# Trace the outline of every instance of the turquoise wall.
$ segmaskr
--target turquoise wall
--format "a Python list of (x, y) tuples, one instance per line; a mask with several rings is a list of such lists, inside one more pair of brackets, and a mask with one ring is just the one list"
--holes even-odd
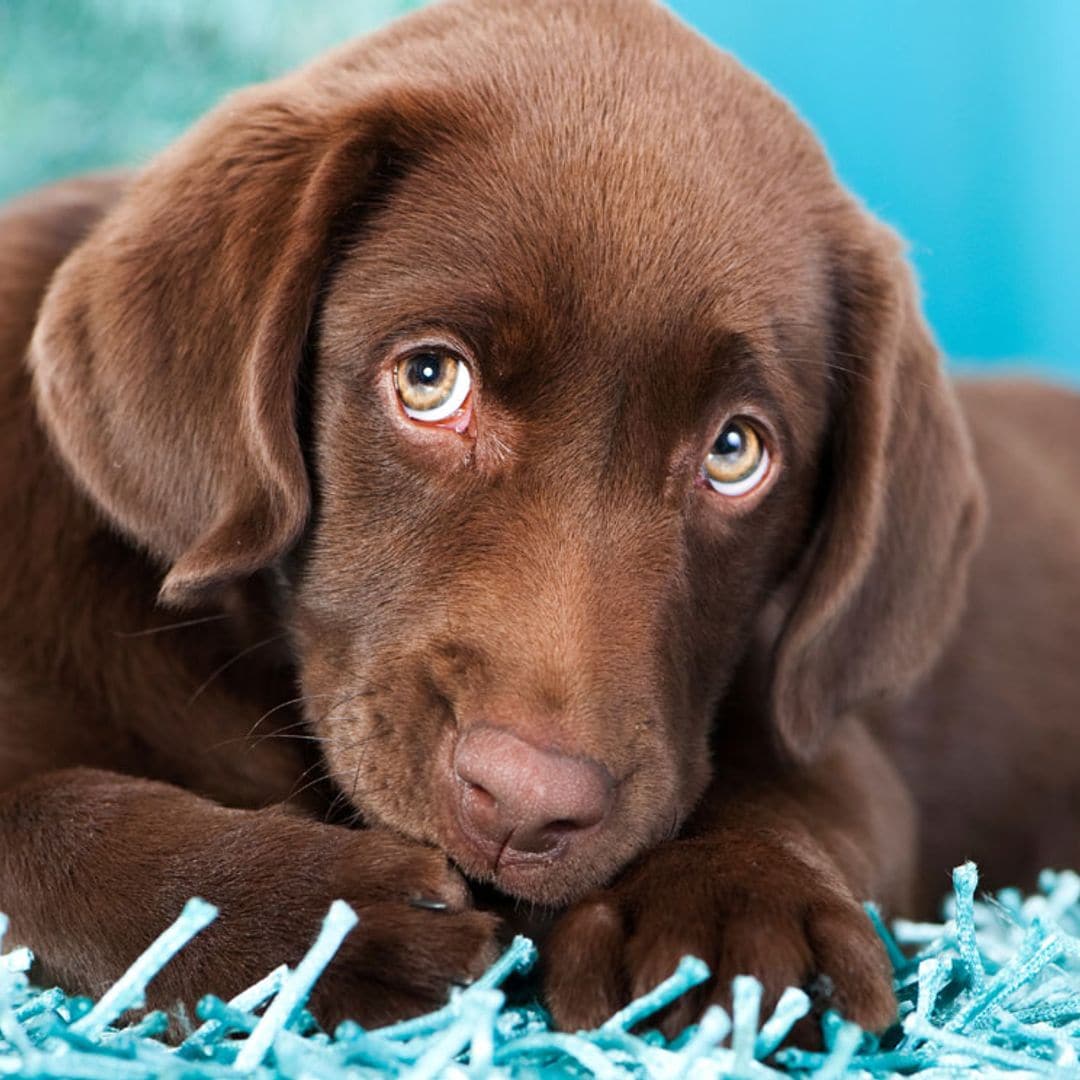
[[(910, 240), (931, 321), (952, 357), (995, 365), (1025, 363), (1080, 382), (1080, 0), (673, 0), (679, 14), (753, 67), (788, 97), (822, 136), (845, 181)], [(271, 76), (344, 37), (365, 30), (415, 4), (403, 0), (0, 0), (0, 197), (84, 168), (144, 160), (234, 85)]]
[(726, 0), (674, 0), (673, 7), (697, 28), (734, 53), (786, 95), (823, 138), (844, 180), (880, 215), (908, 237), (923, 286), (928, 316), (951, 356), (1013, 366), (1019, 359), (1080, 382), (1080, 0)]
[(418, 4), (413, 0), (0, 0), (0, 199), (52, 179), (92, 168), (145, 161), (233, 88), (275, 76), (348, 37), (371, 29)]

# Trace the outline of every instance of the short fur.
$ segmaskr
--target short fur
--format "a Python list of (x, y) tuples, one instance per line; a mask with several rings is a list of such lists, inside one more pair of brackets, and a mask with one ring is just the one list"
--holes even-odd
[[(880, 1027), (894, 1011), (885, 962), (860, 901), (914, 913), (945, 889), (948, 866), (971, 855), (991, 882), (1028, 880), (1045, 863), (1080, 863), (1080, 499), (1080, 402), (1068, 392), (1020, 382), (950, 383), (922, 315), (899, 241), (841, 189), (813, 136), (763, 84), (657, 6), (637, 0), (462, 0), (429, 7), (280, 80), (235, 94), (139, 173), (70, 180), (11, 203), (0, 220), (0, 458), (5, 524), (0, 550), (0, 909), (66, 987), (93, 992), (112, 980), (193, 893), (220, 904), (223, 916), (152, 987), (157, 1002), (234, 992), (274, 963), (298, 957), (331, 899), (344, 896), (363, 917), (313, 1004), (325, 1019), (385, 1020), (431, 1006), (493, 956), (499, 925), (465, 878), (541, 905), (555, 925), (545, 946), (547, 999), (560, 1025), (592, 1025), (693, 952), (710, 962), (716, 979), (666, 1018), (675, 1028), (747, 970), (771, 992), (827, 974), (850, 1017)], [(460, 830), (451, 760), (457, 738), (482, 724), (603, 767), (615, 782), (611, 814), (549, 857), (490, 860)], [(431, 332), (457, 341), (473, 362), (475, 417), (466, 433), (420, 429), (397, 409), (388, 359), (403, 342)], [(775, 477), (761, 494), (730, 503), (695, 482), (708, 447), (729, 415), (759, 414), (774, 435)]]

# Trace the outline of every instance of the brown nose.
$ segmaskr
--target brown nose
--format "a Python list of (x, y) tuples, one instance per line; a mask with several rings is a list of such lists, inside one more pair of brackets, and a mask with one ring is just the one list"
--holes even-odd
[(468, 731), (457, 743), (453, 764), (458, 782), (462, 825), (476, 839), (503, 852), (553, 853), (573, 835), (598, 824), (609, 814), (613, 785), (611, 774), (596, 761), (540, 749), (502, 729), (485, 725)]

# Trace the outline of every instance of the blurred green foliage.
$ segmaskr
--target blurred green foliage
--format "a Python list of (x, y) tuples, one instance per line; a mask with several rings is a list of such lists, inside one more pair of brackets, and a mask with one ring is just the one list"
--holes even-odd
[(94, 168), (144, 162), (232, 88), (279, 74), (345, 38), (370, 29), (417, 5), (415, 0), (0, 0), (0, 198), (57, 178)]

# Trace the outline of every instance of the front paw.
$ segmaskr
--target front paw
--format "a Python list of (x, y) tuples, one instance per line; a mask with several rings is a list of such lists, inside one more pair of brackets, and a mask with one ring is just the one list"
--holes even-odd
[(863, 908), (824, 859), (799, 855), (781, 840), (712, 839), (671, 841), (650, 853), (612, 887), (587, 896), (559, 920), (545, 949), (545, 995), (556, 1024), (567, 1030), (592, 1028), (670, 975), (683, 955), (692, 954), (708, 963), (713, 978), (676, 1001), (662, 1016), (661, 1029), (671, 1038), (714, 1002), (730, 1008), (731, 981), (737, 974), (752, 974), (764, 984), (763, 1018), (787, 986), (831, 986), (827, 1004), (867, 1030), (881, 1030), (895, 1018), (896, 1007), (887, 955)]
[(190, 1011), (195, 995), (209, 991), (227, 1000), (283, 961), (294, 967), (315, 936), (333, 900), (345, 900), (359, 918), (314, 988), (308, 1008), (328, 1031), (347, 1018), (371, 1027), (411, 1017), (444, 1005), (453, 986), (475, 980), (499, 954), (496, 916), (473, 909), (469, 888), (441, 851), (381, 830), (348, 830), (266, 812), (230, 814), (237, 826), (192, 852), (180, 887), (185, 894), (201, 893), (221, 910), (219, 918), (176, 957), (150, 987), (150, 1004), (167, 1008), (182, 1001)]
[(466, 984), (482, 974), (498, 955), (496, 915), (473, 909), (467, 885), (442, 852), (380, 830), (371, 830), (351, 837), (359, 851), (339, 863), (335, 892), (349, 902), (360, 918), (314, 991), (310, 1009), (330, 1031), (342, 1019), (354, 1019), (368, 1028), (418, 1015), (445, 1004), (452, 986)]

